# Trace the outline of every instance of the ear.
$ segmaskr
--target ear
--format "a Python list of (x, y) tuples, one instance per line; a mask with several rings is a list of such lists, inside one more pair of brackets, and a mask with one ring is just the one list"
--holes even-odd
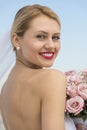
[(13, 33), (12, 36), (11, 40), (14, 47), (15, 48), (20, 47), (20, 37), (15, 33)]

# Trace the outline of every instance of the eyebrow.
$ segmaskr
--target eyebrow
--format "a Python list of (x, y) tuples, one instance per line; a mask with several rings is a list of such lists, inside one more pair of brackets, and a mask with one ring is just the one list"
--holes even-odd
[[(41, 30), (42, 31), (38, 31), (38, 32), (46, 34), (50, 34), (49, 33)], [(59, 34), (61, 33), (58, 32), (54, 33), (54, 35), (61, 35)]]

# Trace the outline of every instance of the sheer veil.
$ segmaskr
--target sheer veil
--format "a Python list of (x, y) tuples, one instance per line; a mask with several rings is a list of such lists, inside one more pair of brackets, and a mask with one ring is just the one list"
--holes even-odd
[(15, 53), (12, 46), (10, 38), (10, 31), (6, 33), (0, 38), (0, 91), (1, 93), (1, 89), (7, 78), (9, 74), (9, 73), (14, 65), (15, 64), (15, 60), (16, 58)]

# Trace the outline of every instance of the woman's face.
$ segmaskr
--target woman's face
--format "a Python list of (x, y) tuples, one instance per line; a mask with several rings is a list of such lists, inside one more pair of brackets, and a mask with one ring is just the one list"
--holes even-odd
[(52, 66), (55, 59), (59, 51), (60, 47), (60, 28), (56, 20), (54, 20), (44, 15), (40, 15), (42, 16), (39, 16), (33, 20), (32, 20), (30, 28), (27, 30), (22, 38), (20, 38), (20, 45), (22, 53), (24, 57), (27, 61), (28, 62), (32, 64), (33, 66), (33, 64), (40, 67), (48, 67)]

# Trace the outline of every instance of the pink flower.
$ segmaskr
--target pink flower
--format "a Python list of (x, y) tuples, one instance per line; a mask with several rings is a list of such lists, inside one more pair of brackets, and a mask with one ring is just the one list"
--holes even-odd
[(70, 98), (70, 99), (66, 101), (66, 111), (70, 112), (68, 113), (74, 113), (72, 114), (76, 115), (82, 111), (84, 106), (84, 100), (79, 96), (74, 96), (76, 97)]
[(77, 72), (73, 70), (74, 71), (70, 71), (66, 72), (65, 73), (67, 77), (67, 85), (72, 85), (73, 84), (77, 85), (82, 82), (82, 77), (79, 73), (78, 75), (78, 72)]
[(66, 95), (66, 115), (67, 113), (72, 117), (82, 117), (83, 119), (83, 120), (87, 118), (87, 69), (82, 70), (84, 71), (76, 71), (72, 70), (67, 72), (65, 72), (67, 79)]
[(87, 84), (85, 83), (83, 83), (79, 85), (78, 88), (78, 94), (85, 100), (87, 100)]
[(67, 86), (66, 90), (67, 89), (66, 94), (67, 92), (67, 96), (68, 95), (71, 97), (73, 97), (77, 95), (77, 91), (78, 89), (76, 85), (74, 84)]
[(74, 70), (69, 71), (65, 72), (66, 76), (70, 76), (76, 74), (76, 71)]
[(84, 68), (83, 73), (86, 73), (87, 75), (87, 69), (85, 69)]

